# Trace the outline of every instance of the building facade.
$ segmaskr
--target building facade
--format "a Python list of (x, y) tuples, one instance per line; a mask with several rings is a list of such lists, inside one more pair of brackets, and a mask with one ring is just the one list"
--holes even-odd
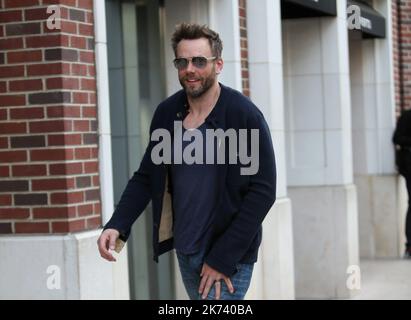
[(405, 195), (403, 183), (396, 173), (391, 139), (397, 116), (411, 98), (408, 85), (409, 15), (411, 1), (377, 0), (370, 1), (318, 0), (0, 0), (0, 254), (0, 298), (75, 299), (186, 299), (173, 251), (161, 256), (159, 265), (152, 261), (150, 206), (135, 224), (127, 245), (113, 265), (100, 258), (96, 244), (102, 226), (110, 217), (130, 176), (137, 168), (149, 138), (148, 130), (152, 114), (159, 102), (181, 88), (174, 69), (170, 38), (176, 24), (185, 21), (206, 24), (219, 32), (224, 44), (224, 69), (219, 81), (248, 95), (263, 112), (272, 133), (278, 169), (277, 200), (264, 221), (262, 243), (247, 299), (348, 298), (356, 294), (346, 286), (349, 266), (361, 266), (360, 258), (400, 257), (404, 245)]

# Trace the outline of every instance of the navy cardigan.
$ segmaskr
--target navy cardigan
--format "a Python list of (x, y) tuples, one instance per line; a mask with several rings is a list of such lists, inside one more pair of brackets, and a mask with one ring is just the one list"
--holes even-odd
[[(275, 201), (276, 191), (276, 170), (273, 146), (268, 126), (260, 110), (246, 97), (239, 92), (220, 84), (221, 92), (217, 103), (206, 119), (213, 128), (226, 130), (232, 128), (238, 132), (239, 129), (259, 129), (259, 169), (255, 175), (240, 175), (240, 168), (245, 167), (238, 160), (236, 164), (228, 164), (228, 143), (225, 144), (226, 160), (227, 164), (216, 164), (219, 168), (218, 199), (214, 214), (212, 238), (207, 249), (204, 261), (213, 268), (227, 276), (232, 276), (236, 271), (237, 263), (253, 263), (257, 261), (257, 255), (262, 235), (262, 222)], [(150, 140), (139, 168), (129, 181), (110, 221), (105, 225), (104, 229), (112, 228), (119, 231), (121, 240), (126, 241), (132, 225), (151, 200), (153, 211), (153, 245), (154, 259), (157, 263), (159, 255), (173, 249), (172, 226), (171, 184), (168, 178), (169, 166), (165, 164), (155, 165), (151, 159), (151, 151), (156, 142)], [(180, 90), (160, 104), (155, 111), (150, 128), (150, 135), (157, 128), (167, 129), (172, 134), (175, 121), (182, 121), (187, 114), (187, 98), (184, 91)], [(251, 139), (248, 134), (248, 144)]]

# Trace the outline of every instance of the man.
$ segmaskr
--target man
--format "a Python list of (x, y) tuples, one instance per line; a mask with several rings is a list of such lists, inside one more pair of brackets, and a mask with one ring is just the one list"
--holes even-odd
[(396, 157), (397, 166), (400, 174), (404, 176), (408, 192), (408, 209), (406, 219), (406, 241), (405, 258), (411, 259), (411, 110), (407, 110), (409, 111), (404, 111), (398, 120), (397, 126), (393, 138), (393, 143), (397, 146)]
[[(261, 112), (251, 101), (240, 93), (219, 83), (216, 78), (223, 68), (222, 43), (218, 34), (207, 27), (194, 24), (180, 24), (175, 30), (172, 40), (175, 57), (174, 64), (178, 71), (179, 80), (183, 89), (161, 103), (155, 111), (150, 128), (151, 139), (139, 168), (129, 181), (112, 218), (106, 225), (98, 241), (99, 250), (102, 257), (110, 261), (116, 261), (108, 249), (113, 250), (119, 241), (126, 241), (133, 223), (152, 199), (153, 210), (153, 246), (155, 262), (159, 255), (175, 248), (184, 284), (190, 299), (243, 299), (248, 289), (262, 234), (261, 226), (264, 218), (275, 201), (276, 187), (276, 173), (274, 153), (269, 129)], [(259, 159), (257, 171), (247, 175), (242, 173), (245, 166), (231, 160), (232, 155), (237, 161), (241, 154), (232, 151), (231, 146), (220, 140), (214, 145), (194, 149), (200, 161), (195, 163), (178, 162), (179, 148), (188, 147), (186, 139), (180, 137), (195, 132), (204, 142), (208, 130), (238, 133), (246, 129), (248, 139), (257, 130), (258, 136), (256, 141), (242, 138), (234, 143), (243, 146), (247, 140), (246, 154), (258, 150), (251, 159)], [(159, 163), (157, 150), (160, 144), (157, 133), (165, 129), (173, 136), (172, 149), (173, 158), (171, 163)], [(230, 161), (226, 157), (224, 163), (215, 162), (215, 156), (230, 156)], [(192, 154), (184, 149), (183, 156), (185, 161)], [(180, 127), (174, 124), (179, 121), (183, 121)]]

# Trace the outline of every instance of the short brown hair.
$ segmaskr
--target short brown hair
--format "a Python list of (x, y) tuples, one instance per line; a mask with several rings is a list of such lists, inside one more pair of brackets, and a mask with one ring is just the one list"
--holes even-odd
[(221, 58), (222, 53), (223, 45), (218, 33), (212, 30), (206, 25), (201, 25), (193, 23), (182, 23), (177, 25), (173, 34), (171, 41), (175, 56), (177, 55), (177, 46), (181, 40), (193, 40), (197, 39), (204, 38), (208, 39), (211, 49), (213, 55), (217, 58)]

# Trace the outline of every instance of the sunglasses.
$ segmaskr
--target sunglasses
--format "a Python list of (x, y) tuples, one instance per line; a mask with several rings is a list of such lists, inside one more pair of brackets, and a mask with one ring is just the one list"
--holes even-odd
[(194, 67), (201, 69), (205, 68), (208, 62), (217, 59), (216, 57), (210, 57), (208, 58), (200, 56), (196, 56), (198, 57), (184, 58), (177, 58), (173, 60), (174, 66), (179, 70), (183, 70), (187, 68), (189, 64), (190, 60)]

